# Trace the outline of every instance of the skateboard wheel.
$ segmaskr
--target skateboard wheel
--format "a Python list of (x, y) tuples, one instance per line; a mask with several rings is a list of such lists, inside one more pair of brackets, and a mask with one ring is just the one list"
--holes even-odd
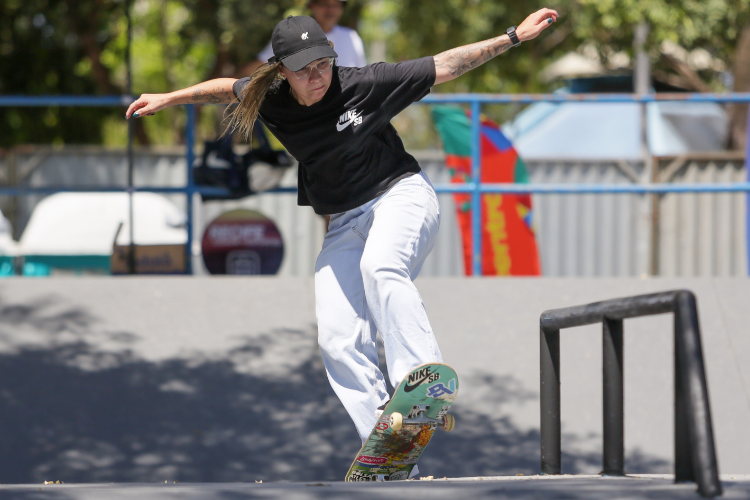
[(453, 430), (455, 426), (455, 420), (454, 416), (450, 414), (446, 414), (443, 418), (443, 422), (442, 429), (449, 432)]
[(391, 428), (395, 431), (397, 431), (401, 430), (403, 423), (403, 417), (401, 413), (395, 412), (391, 414), (390, 421)]

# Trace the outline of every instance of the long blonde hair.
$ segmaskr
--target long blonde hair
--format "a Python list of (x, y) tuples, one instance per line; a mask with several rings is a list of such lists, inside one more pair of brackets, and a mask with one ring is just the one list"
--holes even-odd
[(247, 141), (250, 137), (262, 103), (266, 95), (274, 86), (278, 86), (283, 78), (279, 70), (282, 64), (279, 60), (273, 64), (264, 63), (253, 72), (250, 80), (241, 92), (239, 98), (240, 102), (229, 115), (230, 125), (227, 129), (229, 133), (238, 132)]

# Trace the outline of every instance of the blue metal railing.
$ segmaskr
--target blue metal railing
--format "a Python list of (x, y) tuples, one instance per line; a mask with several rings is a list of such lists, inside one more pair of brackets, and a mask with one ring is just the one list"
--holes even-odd
[(128, 106), (135, 99), (126, 95), (94, 96), (16, 96), (0, 95), (0, 106), (5, 107), (39, 107), (58, 106), (62, 107), (79, 106), (95, 107)]
[[(746, 198), (746, 249), (748, 261), (748, 271), (750, 274), (750, 192), (748, 192), (748, 196)], [(748, 107), (748, 113), (747, 133), (746, 144), (745, 161), (747, 181), (750, 183), (750, 104)]]
[[(472, 182), (463, 184), (435, 184), (435, 190), (440, 193), (471, 193), (472, 219), (472, 274), (480, 277), (482, 273), (481, 195), (489, 193), (508, 194), (640, 194), (741, 192), (748, 193), (747, 210), (747, 230), (748, 269), (750, 269), (750, 113), (748, 113), (748, 134), (746, 158), (748, 178), (746, 183), (694, 184), (594, 185), (586, 184), (481, 184), (481, 135), (480, 120), (482, 104), (524, 104), (540, 102), (562, 103), (569, 102), (644, 103), (674, 101), (728, 103), (750, 103), (750, 93), (728, 93), (722, 94), (701, 93), (637, 94), (430, 94), (419, 103), (428, 104), (458, 104), (469, 105), (471, 110), (472, 158)], [(185, 187), (135, 187), (133, 191), (186, 195), (187, 217), (187, 242), (186, 246), (188, 273), (192, 273), (193, 213), (193, 199), (195, 194), (202, 194), (220, 196), (229, 194), (228, 190), (220, 188), (199, 187), (194, 184), (191, 169), (195, 159), (194, 148), (196, 115), (194, 105), (186, 105), (187, 123), (185, 132), (187, 173)], [(0, 107), (65, 106), (127, 106), (133, 101), (132, 96), (0, 96)], [(91, 187), (20, 187), (0, 186), (0, 196), (19, 196), (60, 192), (125, 192), (127, 187), (115, 186)], [(269, 192), (296, 192), (296, 188), (281, 188)]]
[(750, 102), (750, 93), (676, 93), (638, 94), (613, 93), (599, 94), (586, 93), (522, 94), (472, 94), (468, 93), (444, 94), (435, 93), (425, 97), (420, 102), (430, 104), (444, 104), (448, 103), (461, 104), (476, 102), (483, 104), (508, 104), (512, 103), (525, 104), (540, 102), (562, 103), (569, 102), (624, 103), (644, 103), (674, 101), (735, 103), (745, 103)]

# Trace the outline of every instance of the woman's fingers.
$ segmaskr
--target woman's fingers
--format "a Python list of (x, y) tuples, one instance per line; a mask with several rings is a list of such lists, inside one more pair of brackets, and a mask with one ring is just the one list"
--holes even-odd
[(136, 117), (143, 116), (142, 110), (146, 104), (142, 102), (140, 97), (139, 99), (130, 104), (126, 113), (126, 119), (130, 119), (132, 117)]
[(538, 26), (541, 30), (545, 29), (548, 25), (557, 20), (558, 15), (556, 11), (549, 9), (543, 9), (531, 15), (532, 24)]
[(544, 8), (529, 15), (517, 29), (521, 41), (531, 40), (537, 36), (552, 23), (556, 21), (559, 15), (556, 10)]
[(126, 112), (126, 119), (130, 119), (132, 117), (139, 118), (137, 117), (150, 116), (159, 110), (158, 109), (150, 96), (142, 95), (129, 106)]
[(539, 24), (543, 22), (549, 23), (549, 19), (552, 19), (553, 23), (557, 19), (558, 15), (557, 11), (550, 9), (545, 8), (533, 13), (530, 17), (534, 18), (535, 24)]

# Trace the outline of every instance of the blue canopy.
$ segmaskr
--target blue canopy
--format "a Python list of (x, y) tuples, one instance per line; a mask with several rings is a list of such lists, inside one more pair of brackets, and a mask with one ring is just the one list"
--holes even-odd
[[(602, 159), (635, 160), (642, 158), (641, 104), (632, 103), (567, 102), (558, 104), (550, 103), (538, 103), (530, 105), (511, 122), (503, 125), (503, 131), (514, 143), (521, 157), (532, 159)], [(672, 102), (647, 103), (647, 135), (649, 151), (652, 155), (663, 156), (682, 154), (693, 151), (716, 151), (724, 149), (728, 126), (727, 114), (720, 105), (712, 103)]]

